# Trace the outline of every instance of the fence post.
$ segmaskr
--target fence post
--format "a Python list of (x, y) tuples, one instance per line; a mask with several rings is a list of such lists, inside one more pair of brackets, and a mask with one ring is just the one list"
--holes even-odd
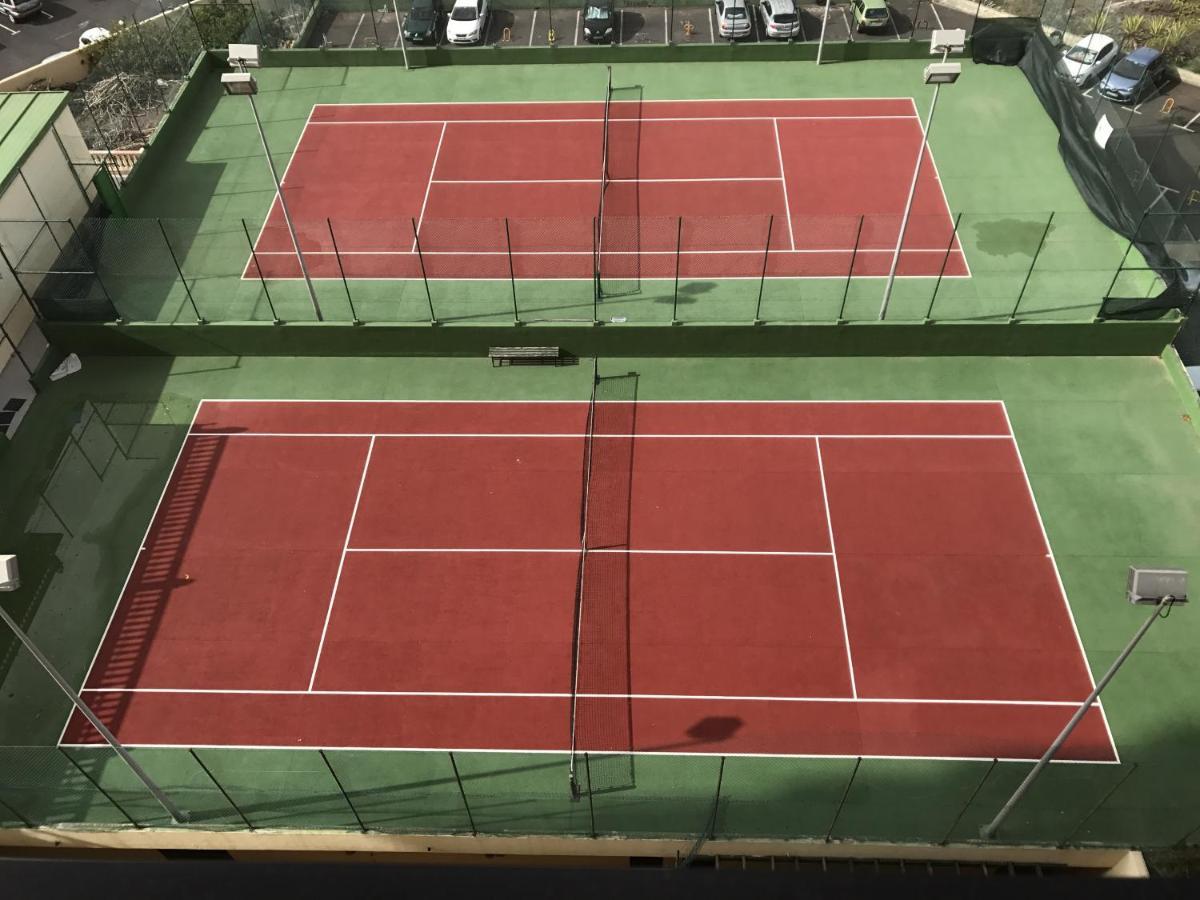
[(520, 319), (515, 278), (509, 222), (508, 216), (504, 218), (504, 226), (508, 265), (510, 272), (510, 283), (512, 296), (513, 308), (514, 325), (519, 326), (523, 324)]
[(978, 0), (976, 10), (973, 16), (971, 26), (968, 30), (968, 37), (972, 34), (977, 24), (980, 10), (983, 0)]
[(166, 247), (178, 274), (190, 304), (196, 317), (197, 324), (206, 324), (206, 320), (201, 316), (176, 254), (170, 242), (161, 218), (154, 219), (162, 235)]
[(677, 219), (677, 237), (675, 257), (673, 298), (671, 324), (676, 325), (681, 324), (677, 317), (678, 292), (680, 272), (681, 248), (682, 222), (682, 215)]
[(591, 837), (596, 838), (597, 834), (595, 823), (595, 816), (594, 803), (590, 773), (590, 753), (584, 752), (584, 760), (585, 774), (587, 782), (587, 791), (589, 814), (591, 829), (590, 828)]
[(368, 828), (364, 823), (357, 811), (346, 790), (332, 766), (323, 749), (318, 749), (318, 753), (343, 796), (355, 819), (360, 829), (364, 834), (368, 832)]
[(845, 804), (862, 762), (861, 756), (856, 759), (855, 765), (841, 797), (833, 818), (825, 835), (824, 840), (826, 844), (832, 842), (832, 835)]
[(195, 16), (192, 6), (191, 0), (185, 0), (189, 15), (196, 30), (197, 36), (203, 49), (214, 49), (209, 47), (209, 42), (207, 37), (200, 28), (198, 21)]
[(598, 305), (600, 298), (600, 273), (599, 222), (597, 217), (593, 217), (593, 232), (592, 236), (594, 269), (593, 274), (594, 289), (593, 294), (593, 325), (599, 325)]
[(774, 215), (769, 216), (760, 280), (760, 284), (756, 304), (756, 308), (753, 322), (754, 326), (763, 324), (761, 317), (761, 307), (764, 289), (769, 256), (769, 251), (772, 232)]
[(416, 219), (412, 217), (411, 222), (414, 241), (414, 247), (416, 251), (428, 304), (430, 319), (430, 324), (435, 326), (440, 324), (436, 316), (423, 259), (423, 255), (420, 246)]
[[(16, 282), (23, 298), (31, 307), (39, 318), (44, 318), (24, 286), (8, 255), (4, 250), (2, 245), (0, 245), (0, 257)], [(73, 225), (71, 230), (74, 231)]]
[(367, 5), (367, 12), (371, 18), (372, 28), (376, 43), (376, 49), (382, 49), (379, 38), (377, 26), (375, 19), (373, 0), (368, 0)]
[(127, 818), (129, 822), (137, 828), (141, 830), (144, 826), (131, 816), (109, 793), (105, 791), (95, 779), (85, 771), (81, 765), (68, 754), (64, 748), (60, 746), (59, 751), (85, 778), (98, 791), (117, 809)]
[(472, 835), (477, 836), (478, 832), (469, 804), (463, 783), (455, 760), (454, 754), (451, 750), (448, 755), (464, 806), (470, 826)]
[(266, 37), (258, 11), (256, 0), (250, 0), (250, 5), (255, 23), (259, 33), (259, 44), (264, 46), (264, 49), (270, 49), (265, 47), (266, 41)]
[(34, 374), (33, 370), (22, 354), (18, 345), (6, 328), (2, 319), (0, 319), (0, 342), (7, 341), (12, 348), (13, 353), (26, 373), (31, 385)]
[(976, 798), (998, 763), (998, 759), (994, 758), (991, 763), (954, 820), (939, 843), (942, 847), (949, 843), (951, 837), (969, 808)]
[(1038, 258), (1044, 246), (1046, 239), (1051, 228), (1055, 212), (1051, 212), (1045, 226), (1024, 280), (1016, 302), (1010, 314), (1009, 321), (1010, 323), (1014, 322), (1028, 284), (1032, 276)]
[[(133, 24), (133, 29), (136, 34), (138, 42), (142, 49), (146, 67), (148, 72), (153, 72), (158, 75), (153, 64), (153, 60), (150, 54), (141, 31), (140, 23), (133, 9), (130, 9), (130, 17)], [(167, 98), (162, 86), (163, 80), (159, 77), (155, 77), (153, 80), (164, 109), (168, 106)]]
[(260, 278), (260, 282), (275, 325), (283, 324), (276, 311), (265, 280), (256, 252), (253, 240), (250, 236), (245, 219), (240, 220), (249, 245), (253, 263)]
[(953, 250), (957, 233), (961, 220), (963, 214), (961, 212), (955, 217), (950, 238), (947, 246), (947, 250), (938, 274), (927, 311), (924, 320), (927, 323), (931, 321), (933, 309), (936, 301), (936, 297), (940, 287), (948, 261)]
[(708, 821), (704, 829), (682, 862), (681, 867), (688, 867), (692, 863), (704, 844), (713, 836), (719, 811), (724, 767), (726, 758), (723, 754), (720, 759), (717, 782), (713, 799), (712, 807)]
[(99, 271), (99, 258), (92, 258), (85, 243), (80, 235), (79, 229), (75, 225), (72, 219), (68, 217), (67, 221), (71, 228), (73, 238), (77, 241), (85, 257), (92, 266), (94, 276), (105, 298), (116, 314), (118, 322), (123, 322), (124, 318), (113, 297), (102, 280)]
[(189, 753), (205, 774), (222, 795), (226, 801), (242, 820), (249, 831), (256, 831), (255, 827), (244, 813), (233, 800), (223, 786), (215, 777), (209, 769), (202, 761), (194, 749), (189, 748)]
[(835, 324), (842, 324), (846, 322), (845, 315), (845, 310), (848, 298), (848, 294), (851, 284), (858, 251), (865, 220), (865, 215), (860, 215), (853, 249), (849, 266), (841, 304)]
[(346, 276), (344, 270), (334, 232), (331, 219), (327, 217), (327, 224), (337, 264), (352, 316), (352, 325), (361, 325), (362, 321), (357, 316), (353, 303), (351, 294)]
[(1100, 810), (1111, 797), (1132, 775), (1138, 769), (1139, 763), (1134, 762), (1129, 769), (1080, 820), (1076, 825), (1057, 845), (1064, 848), (1093, 815)]
[(167, 12), (160, 0), (155, 0), (160, 12), (160, 17), (169, 39), (176, 62), (178, 72), (182, 75), (186, 75), (188, 70), (185, 64), (183, 55), (179, 50), (177, 43), (176, 43), (173, 30), (170, 25), (167, 16)]
[(918, 0), (910, 24), (910, 32), (909, 43), (914, 42), (917, 28), (917, 23), (919, 19), (922, 0)]

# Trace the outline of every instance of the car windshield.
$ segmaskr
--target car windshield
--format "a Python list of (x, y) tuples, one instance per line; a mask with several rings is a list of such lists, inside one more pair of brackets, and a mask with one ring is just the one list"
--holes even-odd
[(1117, 64), (1113, 69), (1113, 73), (1118, 76), (1136, 80), (1141, 76), (1145, 68), (1144, 64), (1126, 57)]
[(888, 13), (886, 9), (876, 8), (866, 10), (866, 18), (881, 19), (887, 18)]
[(1087, 65), (1094, 63), (1098, 55), (1096, 51), (1087, 47), (1080, 45), (1071, 48), (1066, 55), (1066, 59), (1075, 62)]
[(590, 20), (597, 19), (607, 19), (609, 15), (608, 9), (600, 6), (590, 5), (585, 8), (585, 18)]
[(741, 19), (746, 17), (746, 13), (744, 9), (739, 7), (729, 7), (726, 12), (726, 17), (729, 19)]
[(450, 18), (456, 21), (463, 22), (473, 21), (477, 19), (477, 10), (472, 6), (455, 6), (452, 11)]
[(774, 16), (773, 19), (777, 24), (790, 24), (797, 21), (797, 15), (793, 13), (779, 13)]

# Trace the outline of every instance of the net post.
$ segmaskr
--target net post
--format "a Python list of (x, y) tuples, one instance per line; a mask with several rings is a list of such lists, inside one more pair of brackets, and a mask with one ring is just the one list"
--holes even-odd
[(246, 219), (240, 219), (250, 250), (252, 258), (256, 271), (259, 276), (261, 285), (272, 317), (273, 323), (277, 325), (282, 324), (282, 320), (278, 316), (268, 289), (267, 284), (257, 257), (256, 251), (253, 240), (250, 236)]
[(593, 305), (593, 325), (600, 325), (598, 307), (600, 299), (600, 291), (599, 222), (598, 218), (593, 217), (593, 232), (592, 236), (594, 264)]
[(518, 326), (523, 324), (520, 318), (515, 277), (509, 220), (507, 216), (504, 219), (504, 229), (506, 241), (507, 258), (510, 275), (510, 283), (512, 296), (513, 312), (513, 325)]
[(440, 324), (435, 312), (419, 239), (417, 223), (415, 218), (410, 218), (411, 223), (415, 252), (416, 252), (426, 295), (430, 318), (430, 324), (435, 326)]
[(327, 225), (339, 271), (352, 316), (352, 325), (361, 325), (362, 323), (356, 313), (342, 262), (331, 219), (327, 217)]
[(951, 235), (945, 253), (924, 319), (925, 324), (932, 321), (932, 314), (936, 300), (950, 256), (953, 250), (963, 213), (959, 211), (954, 220)]
[(206, 320), (201, 316), (179, 261), (171, 244), (164, 225), (161, 219), (156, 217), (155, 221), (161, 233), (166, 247), (185, 290), (186, 295), (196, 317), (197, 324), (206, 324)]
[(57, 749), (87, 781), (136, 828), (140, 830), (146, 826), (139, 822), (105, 790), (101, 786), (61, 745)]
[(596, 838), (597, 834), (595, 819), (594, 799), (593, 795), (590, 768), (590, 753), (584, 752), (584, 766), (585, 776), (587, 780), (587, 794), (589, 811), (590, 829), (591, 837)]
[(456, 781), (473, 836), (478, 836), (478, 831), (469, 804), (467, 796), (460, 773), (458, 769), (453, 751), (449, 751), (448, 756)]
[(824, 837), (824, 843), (831, 843), (833, 839), (832, 836), (858, 772), (862, 762), (862, 756), (856, 758), (854, 767), (843, 791), (833, 818), (828, 828)]
[(767, 227), (759, 289), (756, 304), (755, 314), (752, 325), (762, 325), (763, 321), (761, 318), (761, 308), (767, 270), (770, 244), (773, 228), (774, 214), (771, 214), (768, 220), (768, 227)]
[(679, 216), (677, 222), (677, 238), (675, 252), (674, 283), (671, 324), (676, 325), (681, 324), (677, 316), (678, 293), (679, 287), (681, 252), (682, 216)]
[(249, 831), (254, 831), (257, 829), (241, 809), (234, 801), (224, 787), (215, 777), (211, 771), (203, 762), (193, 747), (189, 748), (188, 752), (207, 777), (219, 791), (226, 801), (244, 823)]
[(362, 833), (366, 834), (368, 829), (358, 813), (346, 790), (336, 772), (332, 766), (324, 750), (319, 748), (318, 753), (321, 758), (352, 813)]
[(998, 764), (998, 759), (993, 758), (989, 766), (965, 803), (959, 813), (955, 818), (939, 843), (940, 847), (947, 845), (965, 814), (978, 795)]
[(1009, 323), (1015, 322), (1018, 311), (1029, 282), (1032, 276), (1038, 258), (1044, 246), (1053, 222), (1054, 212), (1052, 211), (1049, 215), (1024, 280), (1016, 301), (1009, 317)]
[(865, 215), (859, 215), (858, 223), (854, 245), (852, 251), (841, 303), (835, 324), (843, 324), (847, 321), (845, 317), (845, 311), (848, 299), (848, 295), (851, 284), (865, 221)]

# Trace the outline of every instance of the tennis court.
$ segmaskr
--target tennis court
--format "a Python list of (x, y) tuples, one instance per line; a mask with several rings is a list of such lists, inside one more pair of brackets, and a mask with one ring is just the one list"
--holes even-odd
[[(283, 180), (284, 192), (312, 278), (561, 279), (721, 278), (887, 276), (898, 253), (898, 275), (963, 278), (970, 273), (931, 153), (926, 148), (908, 227), (900, 231), (914, 162), (922, 146), (922, 127), (914, 102), (904, 99), (835, 99), (450, 103), (317, 104), (313, 107)], [(276, 199), (242, 277), (278, 279), (302, 276), (296, 250)], [(828, 177), (813, 181), (809, 172), (819, 159)]]
[[(1090, 674), (1003, 402), (662, 402), (607, 399), (628, 380), (600, 379), (597, 402), (204, 401), (200, 404), (84, 686), (88, 701), (123, 741), (136, 746), (316, 747), (953, 758), (1036, 758), (1091, 687)], [(1102, 707), (1095, 707), (1060, 755), (1068, 761), (1117, 761)], [(99, 742), (87, 723), (72, 717), (61, 740), (66, 746)]]

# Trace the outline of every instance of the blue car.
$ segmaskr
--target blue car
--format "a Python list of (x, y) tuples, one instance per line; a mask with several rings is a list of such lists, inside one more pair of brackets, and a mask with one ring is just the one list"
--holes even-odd
[(1120, 103), (1136, 103), (1155, 92), (1168, 88), (1174, 80), (1174, 74), (1161, 52), (1147, 47), (1140, 47), (1124, 57), (1107, 73), (1098, 86), (1099, 93), (1106, 98)]

